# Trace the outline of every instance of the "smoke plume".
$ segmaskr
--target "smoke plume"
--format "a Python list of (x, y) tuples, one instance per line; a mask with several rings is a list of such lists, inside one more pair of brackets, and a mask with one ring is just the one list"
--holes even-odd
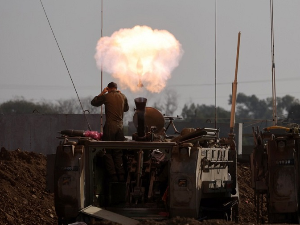
[(115, 32), (109, 37), (102, 37), (97, 44), (95, 57), (98, 68), (110, 74), (118, 80), (118, 85), (123, 89), (128, 88), (134, 92), (140, 90), (142, 86), (148, 90), (148, 91), (157, 93), (161, 91), (166, 85), (167, 80), (170, 79), (172, 70), (177, 67), (183, 53), (181, 45), (171, 33), (165, 30), (154, 30), (147, 26), (136, 26), (131, 29), (121, 29)]

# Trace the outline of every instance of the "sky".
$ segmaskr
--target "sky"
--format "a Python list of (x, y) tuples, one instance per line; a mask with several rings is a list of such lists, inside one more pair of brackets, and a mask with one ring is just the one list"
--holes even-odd
[[(239, 55), (237, 93), (241, 92), (247, 95), (255, 95), (260, 99), (272, 98), (271, 43), (270, 1), (264, 0), (160, 0), (143, 1), (139, 0), (91, 0), (87, 1), (77, 0), (52, 1), (41, 0), (51, 25), (50, 27), (39, 0), (0, 0), (0, 103), (22, 96), (26, 99), (38, 102), (43, 101), (55, 101), (62, 99), (77, 98), (76, 90), (80, 98), (92, 97), (101, 93), (101, 84), (103, 88), (111, 81), (118, 81), (105, 71), (101, 82), (101, 73), (95, 62), (96, 45), (101, 36), (108, 37), (123, 28), (132, 28), (138, 25), (151, 27), (152, 29), (165, 30), (171, 33), (181, 45), (183, 53), (177, 67), (172, 70), (171, 77), (167, 80), (165, 89), (159, 93), (152, 93), (146, 90), (135, 94), (128, 89), (120, 89), (127, 97), (130, 104), (134, 105), (134, 98), (143, 97), (148, 99), (147, 106), (152, 106), (155, 102), (164, 104), (166, 90), (175, 90), (178, 95), (178, 116), (184, 104), (215, 105), (230, 110), (228, 103), (232, 83), (235, 75), (238, 33), (241, 32)], [(300, 0), (274, 0), (274, 25), (276, 90), (278, 98), (289, 94), (300, 100), (300, 53)], [(51, 28), (55, 35), (55, 41)]]

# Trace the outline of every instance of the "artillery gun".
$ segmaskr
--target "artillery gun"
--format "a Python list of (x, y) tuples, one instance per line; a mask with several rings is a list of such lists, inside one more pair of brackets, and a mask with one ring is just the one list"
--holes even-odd
[(255, 202), (257, 218), (257, 222), (261, 222), (263, 217), (267, 217), (268, 223), (299, 223), (299, 191), (300, 187), (299, 178), (299, 159), (300, 143), (299, 126), (295, 124), (292, 124), (288, 126), (274, 126), (266, 127), (261, 132), (257, 126), (256, 131), (253, 127), (253, 132), (255, 147), (250, 157), (251, 167), (251, 181), (255, 196)]
[(300, 145), (299, 124), (290, 124), (286, 126), (278, 126), (277, 107), (275, 67), (274, 46), (273, 13), (273, 1), (270, 1), (271, 25), (272, 81), (272, 125), (261, 130), (261, 132), (257, 126), (256, 131), (253, 127), (254, 147), (253, 151), (250, 156), (251, 176), (251, 181), (255, 196), (255, 201), (257, 222), (265, 222), (263, 217), (267, 217), (268, 223), (300, 223), (299, 210), (299, 205), (300, 201), (299, 196), (300, 191), (299, 174), (299, 157)]
[[(60, 132), (61, 141), (57, 148), (55, 161), (54, 180), (55, 208), (60, 224), (68, 223), (77, 220), (86, 221), (100, 219), (110, 220), (124, 224), (137, 224), (139, 220), (148, 219), (161, 220), (177, 216), (196, 218), (201, 220), (206, 219), (219, 218), (238, 221), (238, 205), (239, 197), (237, 181), (237, 153), (235, 148), (234, 135), (230, 135), (226, 138), (219, 138), (219, 129), (213, 128), (185, 128), (178, 134), (171, 136), (166, 135), (165, 122), (171, 117), (164, 117), (156, 108), (146, 107), (146, 98), (135, 98), (136, 109), (133, 119), (137, 132), (133, 134), (124, 141), (103, 141), (82, 135), (82, 131), (65, 130)], [(125, 182), (108, 182), (104, 165), (104, 154), (109, 149), (121, 149), (123, 153), (123, 161), (126, 173)]]

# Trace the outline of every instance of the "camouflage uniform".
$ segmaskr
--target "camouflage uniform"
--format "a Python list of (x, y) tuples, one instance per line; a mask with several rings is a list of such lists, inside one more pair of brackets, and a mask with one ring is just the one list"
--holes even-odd
[[(126, 96), (119, 91), (115, 90), (103, 95), (96, 96), (90, 103), (94, 106), (100, 106), (103, 104), (105, 105), (105, 109), (106, 121), (103, 130), (103, 134), (102, 141), (124, 141), (123, 122), (123, 113), (129, 110), (128, 102)], [(122, 150), (118, 149), (107, 149), (105, 156), (105, 162), (106, 168), (109, 174), (113, 181), (118, 181), (114, 179), (116, 179), (116, 175), (118, 175), (120, 180), (124, 179), (124, 174), (125, 172), (123, 166), (122, 154)]]

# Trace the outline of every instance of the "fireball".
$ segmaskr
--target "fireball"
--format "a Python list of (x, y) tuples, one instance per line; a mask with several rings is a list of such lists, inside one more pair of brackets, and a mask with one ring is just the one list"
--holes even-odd
[(136, 92), (142, 87), (146, 88), (148, 91), (158, 93), (166, 86), (167, 80), (171, 78), (171, 73), (178, 65), (183, 53), (181, 45), (171, 33), (165, 30), (154, 30), (147, 26), (136, 26), (131, 29), (120, 29), (119, 31), (115, 32), (109, 37), (102, 37), (98, 42), (96, 48), (95, 60), (99, 69), (102, 69), (106, 72), (111, 74), (114, 78), (118, 80), (119, 85), (123, 89), (129, 88), (132, 92)]

